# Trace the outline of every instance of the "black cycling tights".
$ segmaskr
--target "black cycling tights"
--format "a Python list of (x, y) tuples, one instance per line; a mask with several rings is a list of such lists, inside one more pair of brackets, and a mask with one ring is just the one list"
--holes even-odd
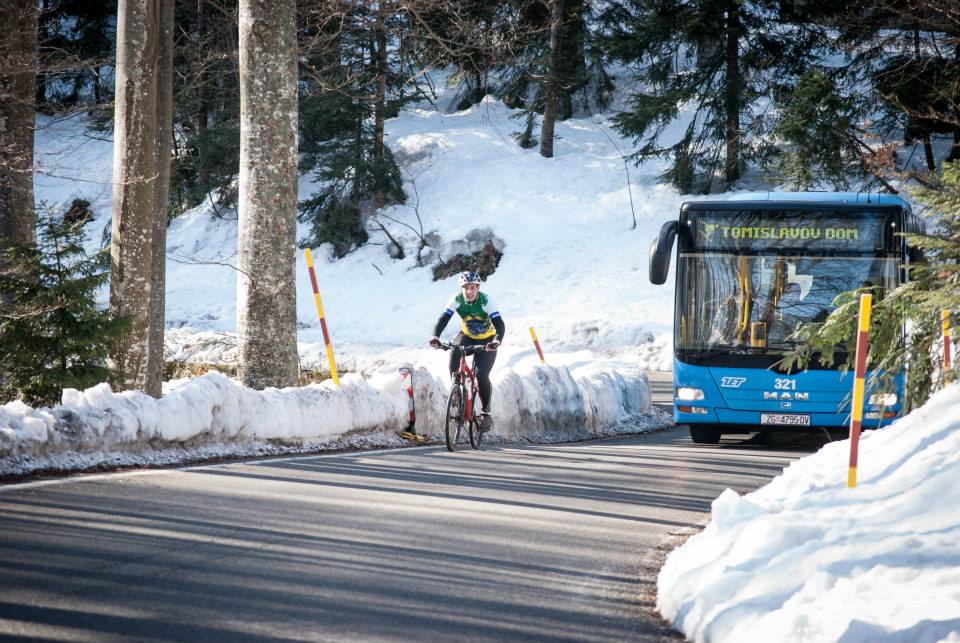
[[(475, 354), (475, 372), (478, 382), (479, 394), (483, 410), (489, 412), (492, 388), (490, 381), (490, 373), (496, 359), (497, 351), (483, 351)], [(451, 375), (459, 371), (459, 354), (455, 351), (450, 351), (450, 367)], [(480, 341), (464, 339), (459, 344), (464, 345), (486, 344), (489, 340)]]

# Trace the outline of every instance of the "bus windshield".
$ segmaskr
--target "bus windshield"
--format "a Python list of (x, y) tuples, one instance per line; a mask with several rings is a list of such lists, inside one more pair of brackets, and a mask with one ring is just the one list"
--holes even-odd
[(744, 254), (719, 251), (681, 252), (679, 259), (677, 291), (677, 317), (675, 347), (683, 357), (707, 359), (718, 356), (749, 355), (782, 357), (785, 352), (795, 348), (791, 335), (801, 323), (821, 321), (834, 309), (833, 300), (839, 293), (860, 288), (873, 288), (876, 297), (886, 289), (895, 287), (898, 276), (898, 261), (890, 256), (808, 256), (771, 252)]

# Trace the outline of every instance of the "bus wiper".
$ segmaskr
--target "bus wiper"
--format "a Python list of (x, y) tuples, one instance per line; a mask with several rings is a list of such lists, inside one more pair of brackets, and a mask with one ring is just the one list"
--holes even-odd
[(739, 355), (750, 354), (751, 350), (749, 347), (731, 346), (725, 347), (715, 347), (707, 349), (695, 350), (690, 351), (695, 358), (706, 358), (731, 355)]

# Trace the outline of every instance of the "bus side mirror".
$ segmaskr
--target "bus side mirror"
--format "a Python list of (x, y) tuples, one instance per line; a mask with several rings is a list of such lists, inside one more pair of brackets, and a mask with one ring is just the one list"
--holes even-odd
[(665, 283), (668, 275), (672, 249), (679, 225), (677, 221), (669, 221), (662, 226), (658, 237), (651, 245), (649, 261), (649, 280), (656, 285), (661, 285)]

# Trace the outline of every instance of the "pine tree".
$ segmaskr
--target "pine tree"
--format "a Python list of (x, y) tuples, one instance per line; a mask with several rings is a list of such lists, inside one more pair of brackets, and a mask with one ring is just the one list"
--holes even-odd
[(36, 87), (37, 106), (43, 110), (62, 110), (77, 107), (93, 107), (110, 101), (112, 97), (111, 69), (114, 65), (114, 47), (117, 3), (98, 0), (39, 0), (40, 12), (38, 81)]
[[(888, 388), (891, 375), (906, 371), (906, 402), (909, 409), (921, 405), (943, 380), (957, 376), (960, 370), (955, 364), (950, 372), (943, 373), (942, 354), (934, 347), (941, 339), (941, 311), (949, 310), (955, 321), (960, 310), (960, 162), (944, 163), (940, 180), (936, 185), (915, 189), (913, 197), (927, 208), (930, 227), (926, 234), (908, 235), (911, 245), (924, 251), (926, 260), (910, 264), (910, 280), (880, 297), (875, 294), (872, 309), (868, 369), (875, 369), (874, 381), (867, 384)], [(855, 353), (859, 290), (839, 295), (835, 303), (837, 307), (825, 322), (808, 325), (800, 329), (801, 348), (786, 360), (785, 365), (803, 367), (809, 364), (814, 354), (819, 354), (823, 363), (828, 366), (840, 359), (842, 368), (851, 368)], [(938, 370), (941, 374), (939, 381), (933, 377)]]
[[(638, 163), (653, 158), (668, 158), (672, 163), (662, 177), (683, 192), (700, 191), (709, 194), (719, 177), (725, 189), (737, 182), (748, 163), (763, 160), (773, 151), (767, 139), (771, 125), (760, 107), (777, 83), (800, 76), (809, 66), (824, 35), (815, 25), (787, 23), (780, 14), (782, 3), (763, 1), (711, 0), (679, 5), (665, 0), (625, 0), (611, 3), (601, 16), (607, 32), (603, 42), (610, 58), (638, 66), (638, 79), (645, 88), (633, 96), (632, 109), (616, 116), (616, 124), (623, 133), (634, 137), (640, 146), (633, 156)], [(679, 138), (663, 136), (665, 130), (682, 116), (687, 124)]]
[(112, 319), (107, 311), (95, 303), (97, 293), (108, 279), (109, 253), (105, 250), (88, 257), (82, 246), (84, 236), (82, 225), (63, 218), (57, 219), (48, 211), (41, 213), (37, 246), (17, 246), (6, 250), (6, 268), (0, 271), (0, 291), (13, 293), (10, 303), (0, 303), (0, 364), (4, 365), (0, 379), (0, 400), (20, 399), (33, 406), (58, 404), (64, 387), (83, 389), (104, 381), (113, 381), (113, 375), (106, 362), (108, 345), (124, 334), (129, 327), (128, 320)]
[(224, 3), (199, 0), (195, 3), (176, 3), (175, 30), (177, 34), (174, 50), (174, 117), (178, 131), (178, 148), (172, 165), (170, 194), (171, 212), (175, 215), (203, 203), (213, 205), (215, 216), (233, 216), (237, 200), (236, 178), (239, 170), (240, 105), (238, 60), (237, 7), (236, 2)]
[(396, 114), (403, 103), (417, 97), (416, 91), (401, 95), (399, 89), (415, 75), (397, 57), (400, 37), (406, 26), (406, 18), (399, 5), (388, 3), (374, 5), (353, 0), (342, 0), (317, 17), (328, 33), (318, 40), (312, 58), (311, 93), (301, 101), (301, 113), (305, 114), (301, 170), (311, 170), (320, 189), (299, 205), (299, 220), (310, 224), (311, 234), (301, 242), (305, 245), (332, 244), (336, 256), (342, 256), (367, 241), (366, 220), (377, 208), (405, 201), (402, 176), (391, 151), (383, 141), (383, 123), (385, 118)]
[(849, 178), (857, 172), (860, 150), (856, 143), (857, 125), (862, 115), (861, 104), (857, 99), (842, 92), (835, 79), (827, 70), (817, 67), (806, 72), (795, 83), (780, 88), (775, 95), (775, 103), (779, 111), (779, 119), (773, 130), (773, 135), (785, 144), (775, 155), (779, 177), (792, 189), (804, 190), (813, 188), (822, 180), (829, 181), (836, 190), (849, 188)]

